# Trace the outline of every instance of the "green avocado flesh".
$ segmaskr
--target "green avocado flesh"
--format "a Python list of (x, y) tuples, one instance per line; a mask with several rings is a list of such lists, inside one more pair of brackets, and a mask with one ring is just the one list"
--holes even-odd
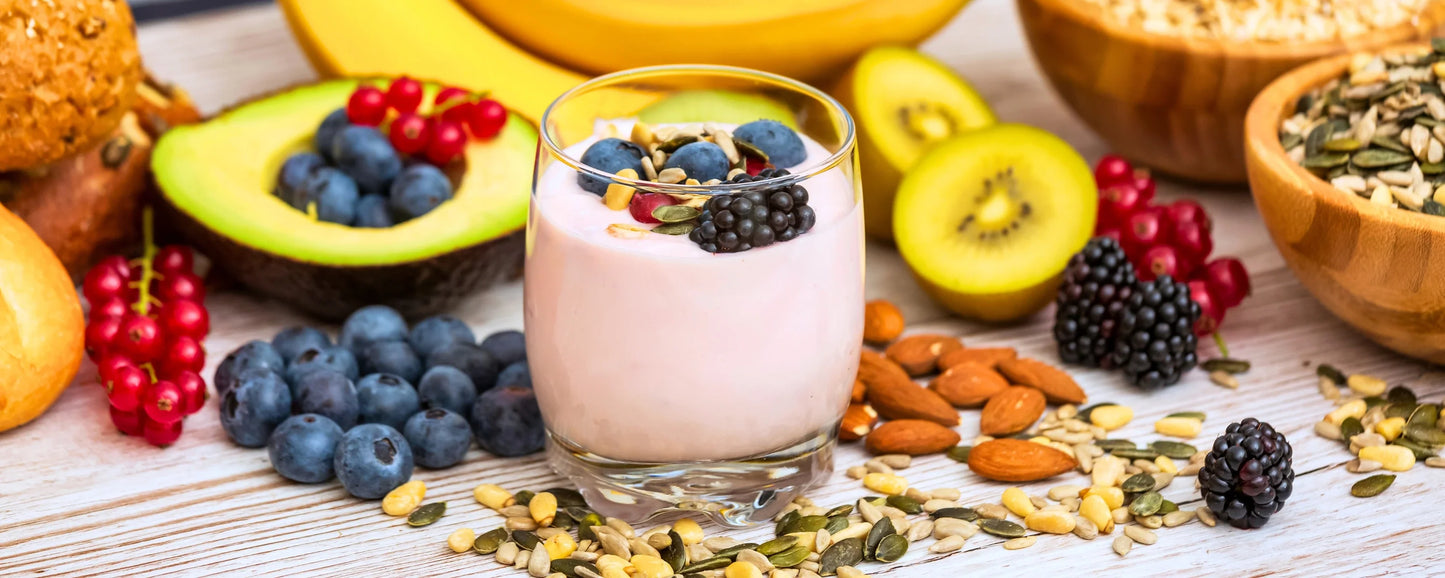
[[(325, 115), (345, 105), (358, 80), (336, 80), (296, 88), (237, 107), (201, 124), (174, 128), (156, 144), (151, 166), (164, 197), (177, 212), (233, 243), (295, 261), (335, 267), (364, 267), (414, 262), (509, 235), (525, 227), (537, 132), (531, 124), (513, 113), (499, 136), (487, 141), (470, 141), (465, 154), (467, 167), (452, 200), (423, 216), (388, 229), (356, 228), (316, 221), (273, 196), (278, 168), (290, 154), (311, 148), (315, 130)], [(429, 104), (438, 86), (431, 85), (424, 102)]]
[(797, 131), (797, 122), (791, 110), (782, 103), (760, 95), (741, 93), (723, 90), (690, 90), (672, 94), (642, 109), (638, 114), (638, 119), (648, 124), (716, 122), (739, 125), (761, 119), (777, 120)]

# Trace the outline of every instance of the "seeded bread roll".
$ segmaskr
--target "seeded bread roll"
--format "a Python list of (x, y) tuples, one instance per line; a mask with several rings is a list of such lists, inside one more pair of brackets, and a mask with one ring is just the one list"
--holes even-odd
[(131, 11), (122, 0), (0, 0), (0, 95), (0, 172), (46, 164), (77, 152), (93, 148), (114, 130), (135, 99), (135, 88), (142, 75)]

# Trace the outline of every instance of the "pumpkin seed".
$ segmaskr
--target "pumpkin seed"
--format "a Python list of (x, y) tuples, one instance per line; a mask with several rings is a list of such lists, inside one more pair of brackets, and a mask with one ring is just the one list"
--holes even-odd
[(1391, 403), (1385, 407), (1384, 414), (1385, 418), (1390, 418), (1399, 417), (1406, 420), (1415, 410), (1416, 404), (1412, 403)]
[(1102, 403), (1097, 403), (1084, 408), (1080, 409), (1077, 416), (1078, 419), (1087, 423), (1091, 422), (1090, 417), (1092, 411), (1097, 408), (1101, 407), (1118, 405), (1116, 403), (1110, 402), (1100, 402)]
[(1250, 361), (1230, 358), (1217, 358), (1204, 361), (1201, 365), (1201, 368), (1208, 372), (1217, 371), (1222, 371), (1232, 374), (1241, 374), (1249, 371), (1251, 366)]
[(409, 515), (407, 522), (411, 527), (420, 527), (429, 525), (437, 521), (445, 514), (446, 508), (446, 502), (434, 502), (420, 507)]
[(1389, 389), (1386, 395), (1387, 400), (1393, 404), (1406, 404), (1413, 405), (1417, 403), (1417, 397), (1413, 391), (1407, 387), (1402, 385), (1398, 385)]
[(902, 558), (906, 553), (908, 549), (909, 543), (905, 536), (897, 534), (893, 534), (883, 538), (877, 548), (874, 559), (884, 563), (892, 563)]
[(763, 547), (756, 543), (740, 543), (714, 552), (713, 556), (717, 558), (734, 559), (738, 552), (745, 550), (758, 550)]
[(757, 546), (754, 550), (765, 556), (770, 556), (784, 551), (792, 547), (797, 544), (797, 538), (793, 536), (784, 535)]
[(864, 555), (865, 559), (874, 559), (878, 545), (886, 536), (896, 534), (896, 530), (892, 523), (891, 519), (884, 517), (874, 524), (867, 536), (864, 545)]
[(667, 547), (660, 550), (660, 557), (672, 567), (675, 572), (680, 571), (682, 567), (686, 565), (687, 561), (687, 557), (686, 548), (680, 535), (674, 530), (669, 530), (668, 535), (670, 542)]
[(799, 532), (815, 532), (826, 527), (828, 520), (825, 516), (813, 515), (811, 516), (803, 516), (794, 521), (789, 527), (785, 528), (784, 535)]
[(538, 535), (534, 532), (530, 531), (517, 530), (512, 532), (511, 537), (512, 541), (516, 541), (521, 549), (529, 551), (542, 541)]
[(531, 499), (535, 496), (535, 492), (528, 490), (523, 490), (516, 493), (513, 497), (515, 505), (525, 506), (529, 505)]
[(1129, 512), (1137, 516), (1148, 516), (1153, 515), (1158, 512), (1163, 500), (1162, 496), (1157, 492), (1151, 490), (1135, 498), (1129, 507)]
[(1420, 444), (1406, 437), (1399, 437), (1390, 444), (1404, 447), (1410, 450), (1415, 456), (1417, 460), (1422, 460), (1437, 456), (1436, 450), (1430, 448)]
[(791, 525), (795, 520), (801, 517), (799, 510), (792, 510), (783, 515), (775, 524), (775, 536), (781, 536), (785, 534), (784, 529)]
[(853, 512), (854, 506), (850, 504), (846, 504), (835, 507), (824, 514), (825, 517), (830, 518), (838, 516), (848, 516)]
[(1364, 429), (1360, 420), (1355, 417), (1348, 417), (1341, 422), (1340, 427), (1341, 433), (1344, 442), (1348, 444), (1350, 439), (1357, 435), (1364, 433)]
[(650, 232), (661, 234), (675, 236), (687, 235), (693, 231), (697, 226), (696, 222), (688, 221), (673, 223), (667, 223), (654, 227)]
[(849, 538), (834, 543), (823, 552), (819, 560), (820, 567), (818, 573), (823, 576), (833, 575), (837, 568), (843, 566), (855, 566), (863, 561), (864, 557), (863, 553), (864, 545), (862, 540), (858, 538)]
[(967, 463), (970, 452), (973, 447), (966, 445), (962, 445), (951, 448), (945, 452), (948, 458), (961, 463)]
[(1371, 146), (1380, 147), (1386, 149), (1408, 154), (1411, 151), (1395, 137), (1377, 135), (1371, 139)]
[(1125, 480), (1121, 485), (1121, 489), (1126, 492), (1133, 493), (1141, 493), (1151, 491), (1156, 483), (1155, 477), (1147, 473), (1140, 473), (1132, 476)]
[(1325, 151), (1338, 152), (1352, 152), (1360, 149), (1364, 144), (1352, 138), (1344, 137), (1346, 138), (1336, 138), (1325, 143), (1321, 146)]
[(657, 150), (670, 154), (674, 152), (681, 147), (698, 141), (699, 137), (695, 135), (682, 135), (671, 139), (658, 145)]
[(502, 543), (507, 540), (509, 533), (504, 527), (499, 527), (476, 537), (473, 544), (473, 550), (480, 554), (491, 554), (497, 551)]
[(1432, 427), (1425, 427), (1420, 424), (1408, 424), (1405, 429), (1404, 435), (1411, 440), (1431, 448), (1436, 448), (1445, 447), (1445, 431)]
[(1157, 453), (1175, 459), (1187, 459), (1199, 451), (1191, 444), (1166, 440), (1158, 440), (1150, 443), (1150, 448)]
[[(1421, 212), (1433, 216), (1445, 216), (1445, 206), (1431, 199), (1427, 199), (1423, 202)], [(1445, 168), (1445, 163), (1442, 163), (1442, 168)]]
[(578, 521), (578, 540), (595, 540), (596, 538), (593, 528), (597, 526), (605, 526), (605, 521), (601, 515), (595, 512), (587, 512), (579, 516), (574, 512), (569, 511), (569, 515)]
[(557, 502), (559, 509), (574, 508), (583, 508), (587, 507), (585, 500), (578, 491), (571, 489), (559, 487), (545, 489), (544, 491), (553, 495)]
[(599, 573), (598, 568), (593, 563), (581, 560), (565, 558), (555, 560), (551, 560), (550, 571), (555, 573), (559, 572), (571, 578), (577, 578), (582, 574), (579, 574), (579, 569), (585, 569), (593, 573), (594, 575)]
[(893, 495), (886, 498), (886, 504), (904, 512), (906, 514), (918, 514), (923, 512), (922, 506), (918, 501), (903, 495)]
[[(1409, 163), (1413, 161), (1413, 157), (1408, 154), (1392, 150), (1367, 149), (1349, 156), (1348, 161), (1361, 168), (1381, 168), (1403, 163)], [(1328, 156), (1322, 153), (1321, 157)], [(1306, 162), (1310, 161), (1307, 157)]]
[[(683, 574), (689, 574), (721, 569), (726, 567), (733, 563), (733, 558), (731, 557), (716, 555), (707, 559), (692, 563), (682, 568), (679, 572)], [(736, 553), (734, 552), (734, 558)]]
[(1196, 419), (1202, 422), (1206, 420), (1206, 415), (1204, 412), (1192, 411), (1185, 411), (1183, 412), (1175, 412), (1167, 415), (1166, 418), (1183, 418)]
[(742, 155), (766, 162), (769, 162), (769, 155), (761, 149), (749, 142), (733, 136), (733, 141), (735, 146)]
[(1117, 457), (1133, 460), (1134, 459), (1143, 459), (1152, 460), (1158, 457), (1158, 453), (1150, 449), (1139, 449), (1122, 448), (1111, 450), (1110, 453)]
[(950, 507), (937, 510), (931, 514), (931, 518), (936, 520), (943, 518), (954, 518), (972, 522), (977, 521), (981, 516), (974, 510), (967, 507)]
[(1327, 364), (1319, 364), (1316, 369), (1317, 376), (1328, 378), (1336, 384), (1342, 386), (1346, 384), (1347, 378), (1343, 372), (1331, 365)]
[(1111, 451), (1117, 449), (1137, 449), (1137, 445), (1133, 442), (1127, 439), (1108, 439), (1095, 441), (1096, 446), (1106, 451)]
[(795, 566), (799, 564), (805, 560), (811, 552), (810, 548), (806, 545), (802, 544), (797, 544), (791, 548), (768, 557), (768, 561), (774, 566), (780, 568), (787, 568)]
[(698, 209), (684, 205), (663, 205), (653, 209), (652, 216), (663, 223), (679, 223), (696, 219), (701, 214)]
[(1160, 507), (1155, 514), (1163, 515), (1179, 511), (1177, 504), (1169, 500), (1166, 499), (1161, 501)]
[(1305, 146), (1305, 153), (1307, 157), (1314, 156), (1320, 154), (1323, 149), (1324, 143), (1330, 140), (1333, 132), (1333, 123), (1325, 122), (1317, 126), (1308, 133), (1304, 142)]
[(125, 162), (133, 148), (133, 144), (129, 138), (122, 135), (114, 138), (106, 142), (101, 151), (101, 159), (104, 166), (109, 169), (116, 169)]
[(847, 528), (851, 523), (846, 515), (829, 517), (827, 525), (823, 528), (831, 534), (835, 534)]
[(1387, 403), (1385, 399), (1381, 396), (1371, 396), (1363, 398), (1365, 402), (1367, 408), (1372, 408), (1383, 405)]
[(1351, 490), (1351, 495), (1358, 497), (1373, 497), (1382, 493), (1393, 484), (1397, 476), (1390, 474), (1377, 474), (1365, 478), (1352, 485)]
[[(1300, 165), (1309, 169), (1330, 169), (1344, 166), (1346, 163), (1351, 161), (1351, 156), (1347, 153), (1340, 152), (1340, 153), (1325, 152), (1312, 156), (1306, 157)], [(1368, 157), (1372, 159), (1375, 157)]]
[(983, 519), (978, 522), (979, 528), (990, 534), (1001, 537), (1008, 538), (1016, 538), (1024, 536), (1026, 532), (1025, 528), (1018, 524), (1007, 520)]
[(1437, 427), (1440, 410), (1440, 406), (1436, 404), (1421, 404), (1416, 407), (1407, 421), (1412, 425), (1416, 425), (1433, 428)]
[(1283, 148), (1288, 151), (1303, 143), (1303, 137), (1298, 134), (1287, 134), (1280, 137), (1282, 149)]

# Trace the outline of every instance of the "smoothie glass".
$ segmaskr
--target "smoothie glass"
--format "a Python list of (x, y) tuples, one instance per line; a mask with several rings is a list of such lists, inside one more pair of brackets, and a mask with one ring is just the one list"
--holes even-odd
[[(635, 69), (593, 79), (559, 97), (544, 114), (527, 233), (524, 322), (533, 382), (548, 431), (548, 459), (553, 468), (576, 483), (589, 504), (601, 514), (636, 521), (666, 510), (701, 511), (730, 526), (769, 519), (812, 483), (829, 475), (840, 420), (848, 403), (861, 345), (863, 301), (862, 207), (852, 119), (838, 103), (820, 91), (784, 77), (738, 68), (691, 65)], [(765, 117), (792, 125), (807, 148), (807, 158), (782, 175), (751, 183), (669, 184), (624, 178), (581, 164), (582, 153), (599, 138), (628, 135), (638, 118), (651, 127), (732, 127)], [(648, 232), (624, 210), (613, 210), (577, 184), (583, 177), (673, 195), (741, 195), (749, 192), (805, 189), (817, 223), (795, 238), (734, 253), (711, 253), (687, 237)], [(631, 223), (623, 235), (609, 226)]]

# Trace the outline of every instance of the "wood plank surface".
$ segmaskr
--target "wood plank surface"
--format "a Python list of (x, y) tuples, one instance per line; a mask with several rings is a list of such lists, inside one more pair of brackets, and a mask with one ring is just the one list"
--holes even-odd
[[(465, 525), (483, 531), (502, 522), (471, 499), (471, 487), (489, 481), (517, 490), (561, 483), (540, 458), (498, 459), (474, 449), (462, 465), (442, 471), (416, 470), (431, 489), (427, 500), (449, 500), (449, 514), (437, 525), (417, 530), (380, 513), (378, 503), (350, 499), (338, 484), (292, 484), (272, 473), (264, 451), (238, 448), (225, 439), (213, 404), (186, 422), (186, 433), (177, 445), (163, 451), (117, 433), (108, 421), (106, 402), (88, 363), (75, 384), (41, 420), (0, 436), (0, 576), (60, 575), (73, 576), (522, 576), (487, 557), (453, 554), (443, 543), (451, 530)], [(959, 554), (929, 555), (922, 541), (897, 565), (863, 565), (872, 576), (955, 576), (977, 571), (1005, 577), (1121, 573), (1181, 576), (1439, 574), (1445, 534), (1435, 503), (1445, 471), (1417, 466), (1377, 499), (1352, 499), (1347, 488), (1359, 477), (1342, 469), (1350, 455), (1339, 444), (1314, 437), (1311, 425), (1332, 407), (1316, 393), (1312, 364), (1323, 361), (1410, 385), (1432, 402), (1445, 394), (1445, 376), (1369, 343), (1333, 318), (1297, 284), (1270, 243), (1244, 189), (1201, 190), (1165, 181), (1160, 197), (1196, 196), (1215, 219), (1216, 254), (1241, 256), (1254, 276), (1254, 295), (1227, 319), (1224, 330), (1235, 355), (1255, 362), (1236, 392), (1213, 385), (1197, 370), (1169, 390), (1148, 394), (1132, 389), (1115, 374), (1094, 370), (1072, 371), (1093, 400), (1132, 405), (1137, 419), (1113, 436), (1152, 441), (1152, 421), (1172, 411), (1199, 410), (1210, 416), (1196, 445), (1204, 448), (1229, 422), (1253, 415), (1272, 423), (1294, 443), (1297, 486), (1285, 509), (1264, 529), (1247, 531), (1198, 524), (1159, 530), (1159, 542), (1120, 558), (1110, 550), (1111, 535), (1087, 543), (1073, 536), (1042, 536), (1033, 548), (1006, 552), (998, 539), (980, 533)], [(274, 6), (257, 6), (142, 26), (141, 45), (149, 66), (159, 75), (182, 84), (207, 111), (313, 77)], [(1005, 120), (1034, 124), (1063, 136), (1092, 161), (1107, 150), (1069, 113), (1041, 79), (1024, 46), (1011, 1), (979, 0), (924, 47), (970, 79)], [(953, 333), (973, 345), (1005, 344), (1045, 360), (1056, 360), (1047, 314), (1017, 326), (987, 326), (952, 318), (923, 297), (893, 249), (869, 245), (867, 295), (896, 301), (910, 320), (910, 330)], [(279, 305), (236, 292), (217, 292), (209, 298), (213, 328), (207, 377), (227, 351), (305, 319)], [(983, 481), (949, 459), (932, 455), (901, 472), (918, 488), (961, 487), (964, 503), (997, 502), (1005, 485)], [(514, 283), (476, 296), (456, 312), (480, 333), (521, 326), (521, 286)], [(867, 458), (854, 444), (837, 452), (838, 474), (811, 494), (820, 505), (851, 502), (866, 492), (840, 471)], [(1191, 478), (1180, 477), (1164, 494), (1185, 508), (1200, 505)], [(1024, 488), (1039, 496), (1053, 485), (1086, 482), (1074, 473)], [(960, 431), (967, 440), (977, 433), (977, 413), (966, 411)], [(768, 530), (727, 531), (737, 538), (758, 538)], [(1203, 345), (1201, 356), (1214, 356), (1214, 345)]]

